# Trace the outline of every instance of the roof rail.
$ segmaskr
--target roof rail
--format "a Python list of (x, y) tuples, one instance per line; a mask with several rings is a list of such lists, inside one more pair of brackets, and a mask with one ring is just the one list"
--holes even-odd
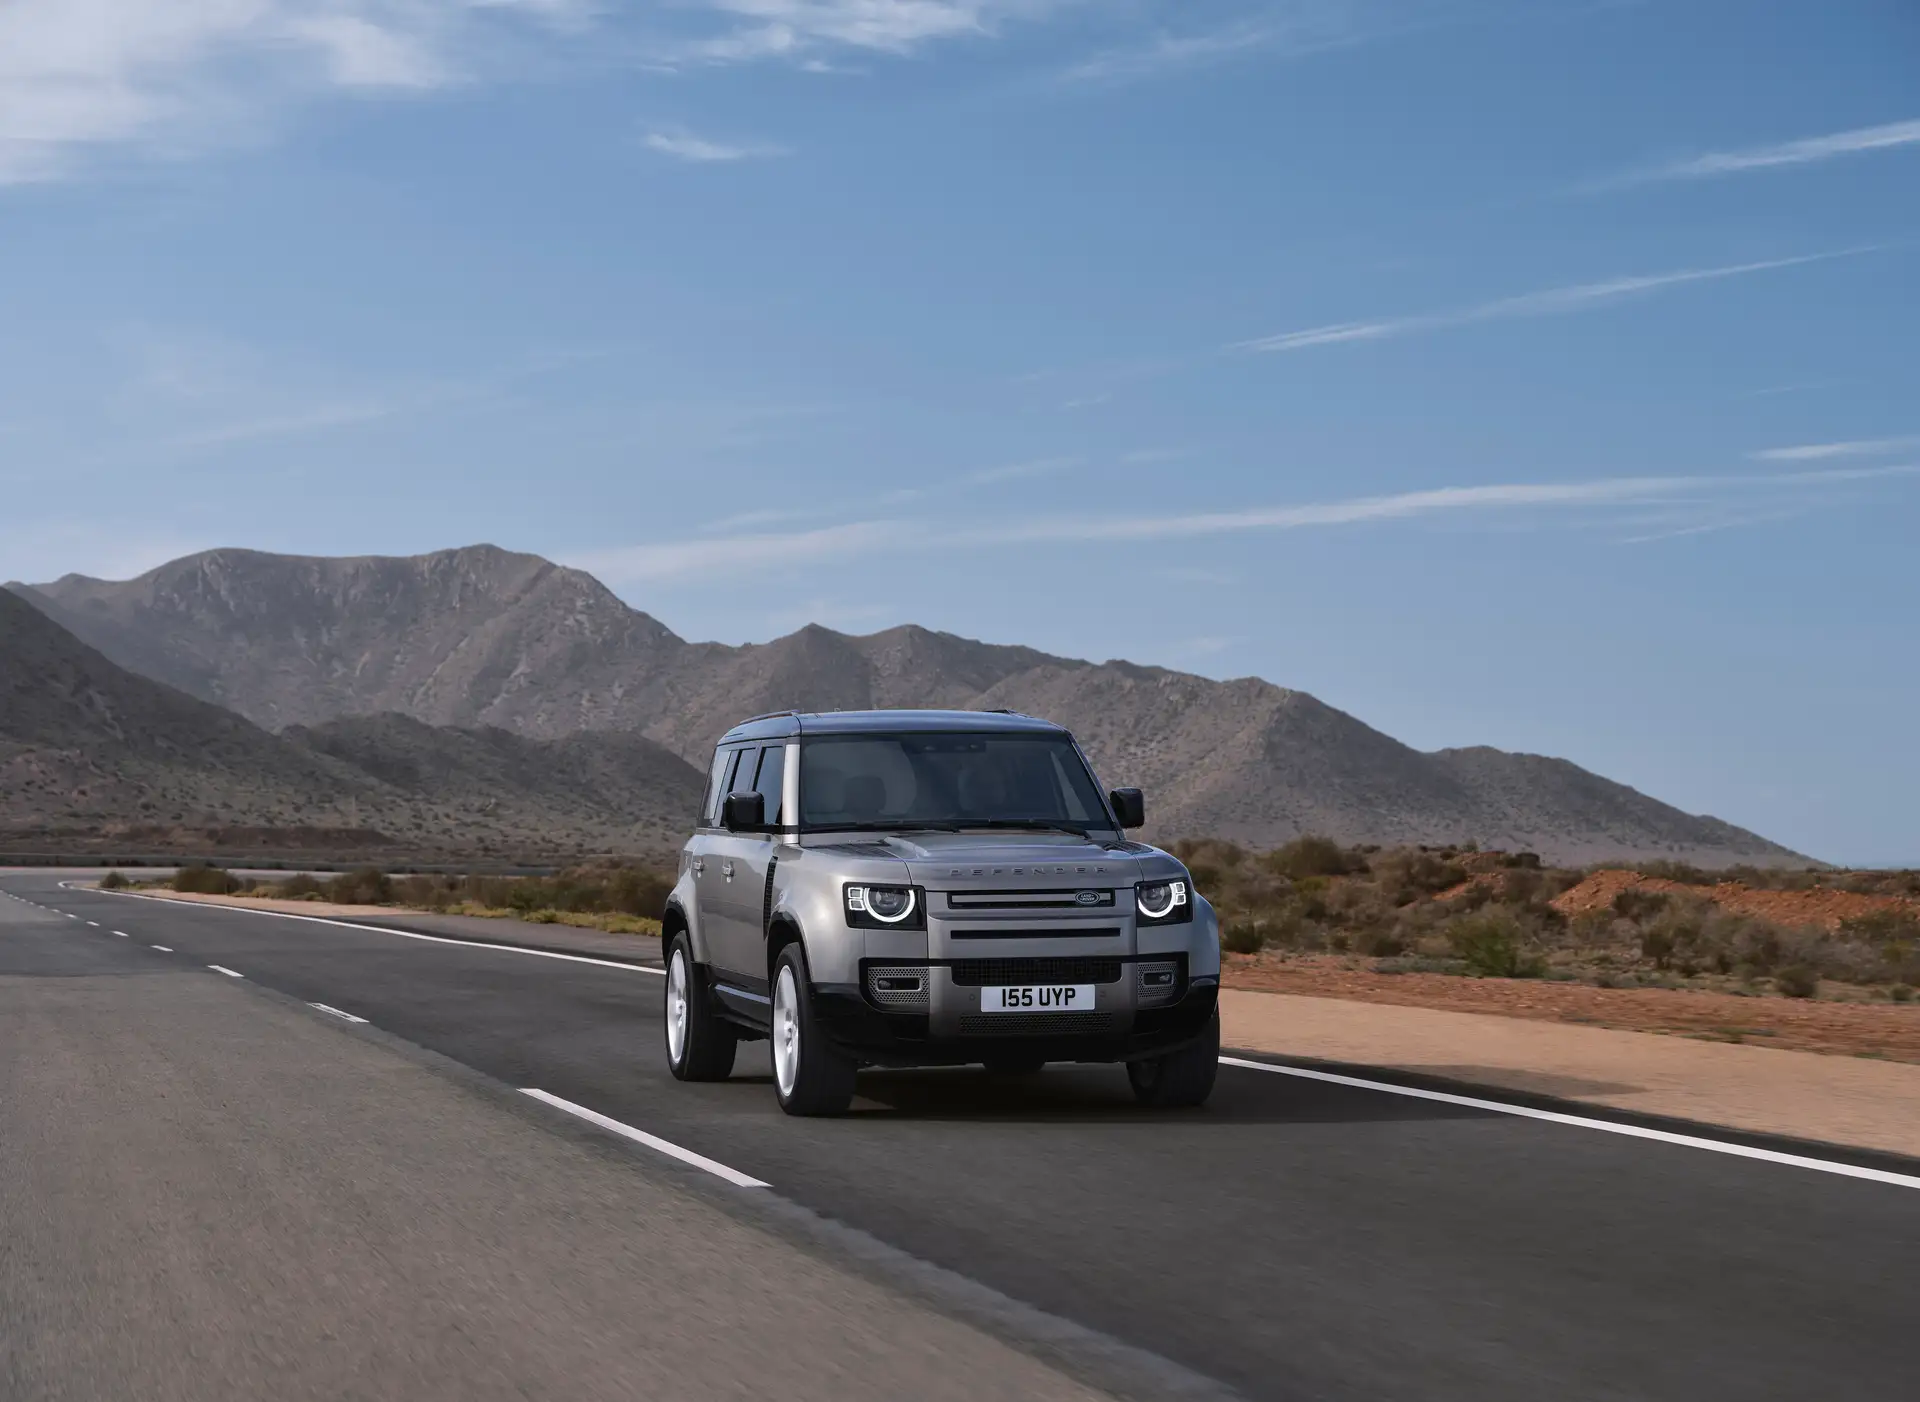
[(1031, 718), (1026, 713), (1010, 708), (999, 707), (1001, 708), (984, 708), (983, 713), (990, 714), (1001, 714)]
[(764, 720), (787, 716), (797, 716), (801, 713), (796, 709), (790, 708), (782, 710), (749, 717), (737, 723), (737, 725), (744, 725)]

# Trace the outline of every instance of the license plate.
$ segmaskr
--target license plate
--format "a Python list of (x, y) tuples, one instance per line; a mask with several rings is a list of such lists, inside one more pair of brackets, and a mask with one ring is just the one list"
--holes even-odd
[(1002, 1012), (1063, 1011), (1093, 1010), (1096, 1004), (1096, 985), (1037, 985), (1033, 986), (989, 986), (980, 989), (980, 1007), (982, 1012), (996, 1013)]

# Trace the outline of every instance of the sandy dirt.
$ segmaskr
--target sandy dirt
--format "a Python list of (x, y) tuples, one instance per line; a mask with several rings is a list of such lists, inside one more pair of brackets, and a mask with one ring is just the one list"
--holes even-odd
[(1920, 1157), (1920, 1066), (1725, 1044), (1500, 1016), (1228, 989), (1222, 996), (1224, 1038), (1233, 1047), (1446, 1077), (1475, 1085), (1552, 1095), (1596, 1105)]
[(1707, 886), (1693, 885), (1618, 869), (1597, 871), (1550, 902), (1567, 917), (1609, 909), (1622, 891), (1633, 890), (1709, 899), (1727, 911), (1767, 919), (1786, 926), (1814, 926), (1828, 930), (1838, 929), (1842, 922), (1883, 913), (1920, 914), (1920, 900), (1892, 895), (1867, 894), (1825, 887), (1796, 891), (1755, 889), (1733, 881)]
[(1757, 1043), (1774, 1048), (1920, 1063), (1920, 1002), (1905, 1004), (1756, 997), (1696, 990), (1609, 989), (1568, 982), (1475, 978), (1439, 973), (1380, 973), (1339, 956), (1224, 955), (1224, 981), (1229, 987), (1279, 993), (1679, 1035), (1716, 1041)]

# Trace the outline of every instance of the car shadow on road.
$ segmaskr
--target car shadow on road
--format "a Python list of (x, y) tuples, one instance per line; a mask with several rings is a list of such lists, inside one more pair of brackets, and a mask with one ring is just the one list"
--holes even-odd
[[(1489, 1118), (1496, 1112), (1312, 1081), (1223, 1068), (1212, 1097), (1204, 1108), (1161, 1112), (1142, 1108), (1134, 1099), (1123, 1068), (1116, 1066), (1054, 1066), (1028, 1077), (996, 1075), (975, 1067), (922, 1070), (866, 1070), (860, 1076), (852, 1113), (855, 1117), (896, 1117), (916, 1120), (1051, 1124), (1119, 1123), (1176, 1120), (1196, 1127), (1259, 1124), (1359, 1123)], [(733, 1080), (771, 1084), (771, 1075), (736, 1074)]]

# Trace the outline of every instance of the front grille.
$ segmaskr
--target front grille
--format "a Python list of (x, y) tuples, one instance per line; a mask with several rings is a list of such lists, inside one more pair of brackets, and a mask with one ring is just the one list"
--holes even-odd
[(894, 1011), (926, 1013), (929, 1007), (929, 970), (923, 966), (870, 966), (866, 973), (868, 995), (876, 1005)]
[(962, 1035), (977, 1036), (1098, 1035), (1111, 1032), (1115, 1025), (1115, 1015), (1099, 1012), (1038, 1012), (966, 1015), (958, 1019)]
[(958, 961), (950, 966), (953, 983), (961, 987), (976, 987), (1048, 983), (1053, 984), (1108, 984), (1120, 982), (1123, 962), (1118, 958), (1074, 956), (985, 959)]
[(1084, 939), (1117, 938), (1121, 932), (1118, 928), (1106, 926), (1084, 926), (1064, 924), (1046, 928), (1020, 928), (998, 927), (951, 929), (948, 934), (954, 939), (1058, 939), (1065, 938)]
[(1138, 1005), (1142, 1007), (1159, 1006), (1176, 1000), (1180, 994), (1180, 963), (1175, 961), (1138, 962), (1135, 975)]
[(1110, 889), (1064, 889), (1008, 891), (964, 891), (947, 893), (946, 904), (950, 909), (1017, 909), (1038, 908), (1085, 909), (1111, 909), (1115, 904), (1115, 892)]

